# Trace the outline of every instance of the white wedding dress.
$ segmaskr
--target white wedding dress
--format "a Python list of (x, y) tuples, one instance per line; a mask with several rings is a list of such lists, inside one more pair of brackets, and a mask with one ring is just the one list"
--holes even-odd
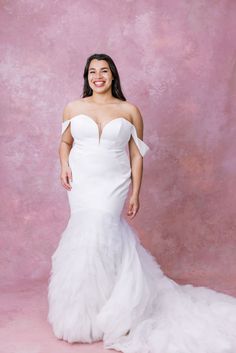
[(150, 148), (138, 137), (135, 126), (123, 117), (116, 118), (107, 123), (101, 132), (95, 120), (84, 114), (79, 114), (62, 124), (62, 134), (69, 126), (74, 140), (69, 156), (69, 162), (72, 172), (72, 189), (68, 193), (71, 215), (67, 226), (61, 236), (59, 244), (52, 257), (52, 265), (48, 288), (48, 300), (49, 304), (48, 319), (57, 338), (70, 342), (91, 342), (103, 340), (105, 348), (110, 348), (126, 353), (236, 353), (236, 298), (205, 287), (198, 287), (190, 284), (180, 285), (164, 275), (156, 260), (141, 244), (137, 234), (121, 215), (131, 180), (131, 171), (128, 153), (126, 148), (131, 135), (143, 157)]

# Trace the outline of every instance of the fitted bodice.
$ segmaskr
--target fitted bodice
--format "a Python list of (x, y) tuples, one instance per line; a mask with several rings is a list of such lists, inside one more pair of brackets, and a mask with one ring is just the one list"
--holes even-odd
[(136, 127), (133, 124), (123, 117), (119, 117), (111, 120), (102, 128), (102, 131), (100, 131), (97, 123), (90, 117), (84, 114), (78, 114), (72, 118), (63, 122), (62, 125), (62, 135), (67, 128), (71, 123), (71, 134), (74, 140), (73, 146), (77, 146), (83, 149), (88, 149), (92, 147), (99, 147), (104, 148), (110, 150), (119, 151), (123, 151), (131, 137), (132, 136), (142, 156), (144, 156), (149, 149), (148, 145), (141, 140), (137, 135)]

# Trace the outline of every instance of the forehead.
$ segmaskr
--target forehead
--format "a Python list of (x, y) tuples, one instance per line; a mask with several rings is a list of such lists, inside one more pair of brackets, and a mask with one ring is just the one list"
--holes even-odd
[(109, 66), (107, 62), (108, 61), (102, 60), (93, 59), (90, 63), (89, 68), (90, 69), (94, 68), (98, 69), (103, 68), (109, 68)]

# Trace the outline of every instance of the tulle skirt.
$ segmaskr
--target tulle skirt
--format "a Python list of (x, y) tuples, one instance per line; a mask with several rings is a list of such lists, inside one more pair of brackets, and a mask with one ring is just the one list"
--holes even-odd
[(180, 285), (164, 275), (157, 261), (142, 245), (133, 228), (121, 217), (103, 210), (90, 208), (85, 211), (81, 210), (72, 214), (68, 224), (62, 235), (58, 246), (52, 257), (52, 265), (48, 291), (49, 308), (48, 319), (52, 326), (55, 336), (68, 342), (92, 342), (103, 340), (105, 349), (113, 348), (124, 353), (236, 353), (236, 298), (230, 296), (205, 287), (197, 287), (190, 284)]

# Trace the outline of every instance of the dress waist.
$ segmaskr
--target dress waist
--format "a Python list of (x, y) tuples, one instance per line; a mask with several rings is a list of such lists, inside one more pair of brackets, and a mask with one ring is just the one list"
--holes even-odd
[(93, 153), (98, 154), (107, 154), (126, 155), (127, 157), (127, 153), (125, 148), (121, 146), (110, 146), (103, 144), (99, 144), (93, 143), (95, 144), (87, 143), (74, 143), (72, 147), (74, 151), (80, 153), (85, 154), (89, 154)]

